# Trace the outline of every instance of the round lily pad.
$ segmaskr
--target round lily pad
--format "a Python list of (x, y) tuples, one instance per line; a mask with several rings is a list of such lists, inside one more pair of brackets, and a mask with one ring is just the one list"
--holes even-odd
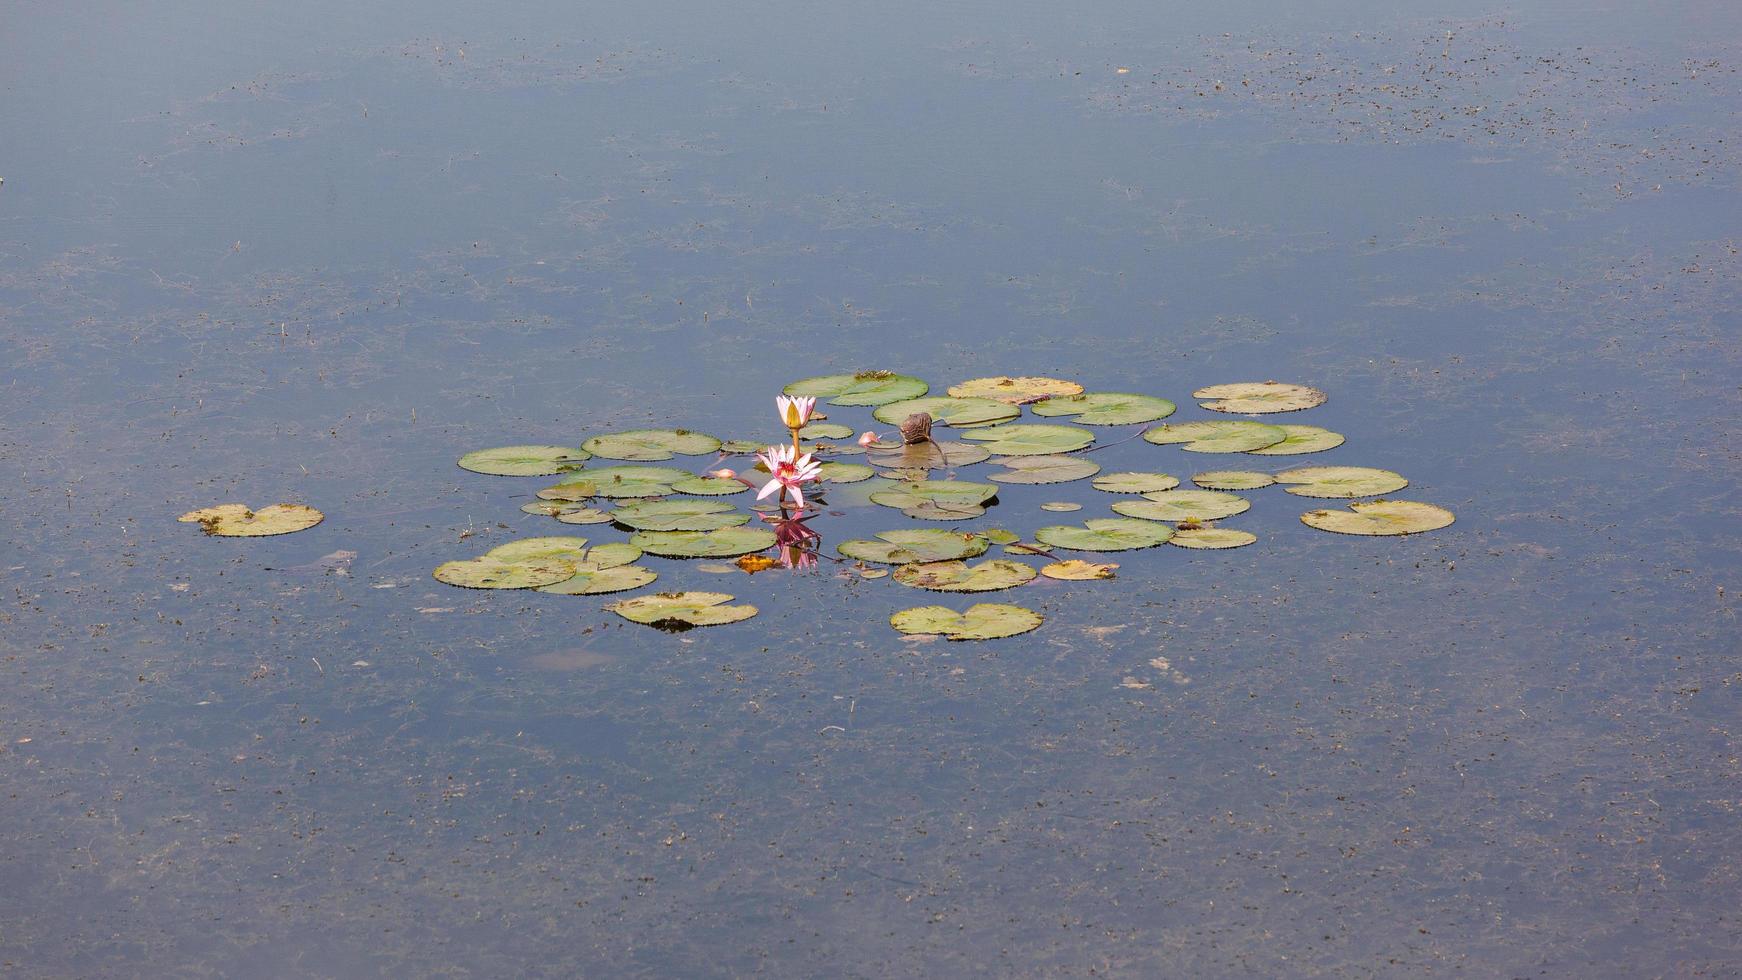
[(1058, 501), (1041, 503), (1040, 510), (1051, 512), (1073, 512), (1082, 509), (1082, 505), (1072, 502)]
[(750, 520), (750, 515), (736, 512), (732, 504), (724, 501), (705, 499), (680, 499), (635, 502), (621, 506), (612, 512), (615, 521), (632, 528), (645, 531), (706, 531), (743, 525)]
[(1252, 490), (1272, 485), (1277, 482), (1275, 477), (1264, 472), (1229, 470), (1227, 471), (1210, 471), (1197, 474), (1192, 477), (1192, 482), (1202, 488), (1212, 490)]
[(1088, 446), (1096, 438), (1091, 431), (1068, 426), (1037, 424), (1006, 424), (964, 432), (963, 438), (985, 443), (987, 449), (996, 454), (1008, 456), (1028, 456), (1064, 453)]
[(1111, 563), (1097, 563), (1076, 559), (1069, 559), (1044, 565), (1040, 570), (1040, 574), (1046, 577), (1066, 581), (1082, 581), (1114, 578), (1118, 565)]
[(719, 439), (704, 434), (678, 429), (651, 429), (620, 432), (590, 438), (583, 443), (582, 448), (596, 456), (609, 459), (640, 461), (669, 460), (674, 454), (697, 455), (716, 452), (723, 445)]
[(1350, 498), (1372, 496), (1393, 492), (1408, 486), (1408, 480), (1395, 472), (1373, 468), (1342, 466), (1325, 466), (1321, 467), (1300, 467), (1275, 474), (1279, 483), (1288, 484), (1286, 491), (1299, 496), (1325, 498)]
[(1312, 527), (1337, 533), (1363, 535), (1404, 535), (1435, 530), (1452, 524), (1456, 518), (1450, 511), (1432, 504), (1408, 501), (1377, 500), (1349, 503), (1349, 511), (1316, 510), (1302, 514), (1301, 521)]
[(571, 578), (578, 570), (575, 562), (561, 558), (546, 558), (523, 561), (506, 561), (486, 556), (467, 560), (451, 561), (438, 566), (434, 572), (434, 577), (443, 583), (459, 587), (481, 589), (528, 589), (552, 584)]
[(1211, 399), (1200, 403), (1200, 407), (1221, 412), (1243, 414), (1259, 414), (1289, 412), (1311, 408), (1324, 403), (1327, 396), (1320, 390), (1301, 385), (1267, 381), (1263, 382), (1222, 384), (1198, 389), (1193, 394), (1194, 398)]
[(830, 404), (842, 406), (877, 406), (899, 401), (917, 398), (925, 394), (929, 386), (922, 379), (883, 371), (867, 371), (854, 374), (834, 375), (809, 378), (787, 385), (783, 392), (788, 395), (828, 398)]
[(1341, 434), (1316, 426), (1285, 424), (1276, 426), (1284, 430), (1286, 437), (1281, 443), (1248, 452), (1254, 455), (1294, 455), (1318, 452), (1334, 448), (1344, 443), (1345, 437)]
[(799, 434), (802, 439), (820, 440), (843, 439), (853, 438), (855, 432), (850, 426), (826, 422), (813, 422), (801, 428)]
[(830, 461), (822, 463), (819, 468), (819, 479), (824, 482), (843, 484), (858, 483), (872, 478), (876, 471), (871, 466)]
[(904, 634), (940, 634), (953, 641), (980, 640), (1008, 637), (1027, 632), (1039, 627), (1045, 621), (1041, 615), (1025, 608), (1005, 604), (981, 603), (972, 606), (960, 614), (944, 606), (918, 607), (901, 611), (891, 617), (891, 625)]
[(630, 544), (654, 555), (677, 558), (710, 557), (731, 557), (760, 551), (772, 546), (776, 540), (773, 532), (762, 528), (728, 527), (709, 531), (641, 531), (631, 537)]
[(746, 620), (758, 614), (757, 607), (750, 605), (727, 605), (734, 597), (728, 594), (694, 591), (639, 596), (612, 603), (605, 608), (631, 621), (672, 631), (679, 631), (698, 626), (722, 625)]
[(520, 509), (526, 513), (555, 517), (564, 524), (583, 525), (611, 522), (609, 511), (591, 506), (583, 502), (552, 500), (535, 500), (523, 505)]
[(1172, 401), (1145, 395), (1121, 393), (1088, 393), (1048, 398), (1033, 405), (1031, 410), (1036, 416), (1047, 417), (1075, 416), (1076, 423), (1087, 425), (1122, 425), (1152, 422), (1173, 414), (1177, 407)]
[(719, 452), (729, 455), (741, 455), (758, 453), (767, 448), (767, 443), (755, 440), (730, 439), (722, 442)]
[(990, 543), (1001, 545), (1013, 544), (1021, 540), (1020, 536), (1005, 529), (993, 528), (984, 530), (980, 532)]
[(585, 559), (588, 539), (577, 536), (541, 536), (522, 539), (504, 544), (490, 550), (483, 557), (505, 562), (537, 561), (554, 558), (577, 562)]
[(214, 536), (245, 537), (272, 536), (296, 532), (318, 525), (325, 517), (318, 509), (300, 504), (273, 504), (255, 511), (242, 504), (225, 504), (189, 512), (178, 517), (178, 521), (186, 523), (199, 523), (206, 534)]
[(928, 520), (962, 520), (983, 515), (985, 511), (982, 505), (996, 495), (997, 487), (993, 485), (953, 480), (926, 480), (900, 483), (869, 494), (871, 502), (884, 506), (900, 509), (908, 516)]
[(1213, 520), (1242, 513), (1250, 508), (1250, 501), (1235, 494), (1204, 490), (1169, 490), (1143, 494), (1144, 499), (1119, 501), (1113, 504), (1113, 510), (1126, 516), (1153, 521)]
[(987, 477), (994, 482), (1014, 484), (1048, 484), (1068, 482), (1092, 476), (1100, 471), (1099, 464), (1080, 456), (1056, 455), (1014, 457), (997, 460), (996, 464), (1007, 469), (991, 474)]
[(940, 396), (906, 400), (881, 406), (873, 412), (873, 417), (882, 422), (898, 426), (912, 414), (923, 413), (931, 416), (935, 424), (959, 428), (968, 428), (997, 424), (1021, 417), (1021, 408), (1001, 401), (985, 398), (961, 398)]
[(579, 509), (560, 512), (554, 515), (558, 522), (570, 525), (588, 525), (610, 523), (613, 519), (611, 512), (602, 509), (590, 507), (584, 507)]
[(1163, 424), (1146, 431), (1142, 436), (1146, 441), (1161, 445), (1183, 443), (1186, 451), (1211, 453), (1244, 452), (1276, 444), (1285, 440), (1286, 434), (1280, 427), (1257, 422), (1229, 420)]
[(1084, 390), (1080, 384), (1064, 380), (1044, 377), (1012, 377), (1001, 376), (975, 379), (950, 387), (947, 393), (956, 398), (984, 398), (1016, 405), (1022, 405), (1054, 397), (1080, 394)]
[(878, 533), (877, 540), (850, 540), (841, 542), (836, 550), (846, 557), (885, 564), (901, 564), (965, 559), (979, 556), (989, 548), (989, 541), (985, 535), (940, 529), (905, 529)]
[(1155, 546), (1165, 542), (1175, 533), (1172, 527), (1157, 522), (1124, 518), (1102, 518), (1087, 520), (1083, 526), (1071, 526), (1067, 525), (1044, 527), (1035, 532), (1037, 541), (1050, 547), (1071, 550), (1096, 552), (1130, 550)]
[(1091, 484), (1096, 489), (1112, 493), (1129, 494), (1137, 494), (1171, 489), (1179, 485), (1179, 480), (1175, 477), (1167, 474), (1144, 472), (1118, 472), (1099, 476)]
[(609, 568), (601, 568), (590, 563), (580, 563), (575, 574), (568, 579), (538, 588), (539, 592), (568, 595), (587, 595), (611, 593), (631, 590), (651, 583), (657, 579), (657, 573), (645, 567), (632, 565), (626, 565)]
[(580, 448), (543, 445), (515, 445), (475, 451), (462, 456), (458, 461), (459, 467), (474, 472), (492, 475), (519, 476), (549, 475), (579, 468), (580, 463), (590, 458), (591, 454)]
[(673, 482), (670, 486), (674, 492), (699, 496), (724, 496), (744, 492), (750, 488), (736, 479), (699, 476)]
[(583, 564), (598, 569), (608, 569), (631, 564), (642, 557), (642, 550), (632, 544), (621, 542), (593, 545), (583, 556)]
[(991, 454), (986, 448), (965, 443), (940, 440), (928, 440), (919, 444), (895, 446), (876, 444), (866, 450), (867, 462), (874, 466), (890, 469), (952, 469), (987, 460)]
[(989, 559), (974, 565), (959, 561), (950, 561), (904, 565), (896, 569), (893, 575), (894, 581), (907, 586), (947, 592), (980, 592), (1001, 590), (1025, 584), (1037, 575), (1033, 566), (1007, 559)]
[(1242, 530), (1204, 526), (1193, 528), (1178, 528), (1168, 544), (1195, 549), (1227, 549), (1240, 547), (1254, 543), (1257, 539), (1255, 535)]
[(672, 467), (611, 466), (597, 468), (574, 474), (562, 483), (540, 490), (536, 496), (545, 500), (578, 501), (597, 496), (615, 499), (639, 497), (663, 496), (674, 492), (674, 483), (696, 478), (692, 473)]

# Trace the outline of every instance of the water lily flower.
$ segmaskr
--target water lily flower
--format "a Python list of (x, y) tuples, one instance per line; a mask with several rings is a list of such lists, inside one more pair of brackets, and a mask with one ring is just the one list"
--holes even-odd
[(718, 479), (734, 479), (738, 476), (735, 471), (729, 468), (723, 468), (714, 470), (707, 471), (706, 476)]
[(814, 413), (816, 398), (809, 396), (793, 396), (779, 395), (777, 399), (777, 408), (782, 419), (787, 428), (796, 430), (808, 423)]
[(800, 485), (820, 479), (820, 466), (809, 453), (800, 455), (795, 447), (781, 446), (770, 446), (764, 453), (758, 454), (758, 460), (773, 478), (758, 493), (758, 500), (779, 494), (782, 490), (790, 494), (797, 506), (802, 508), (806, 505)]
[(859, 446), (867, 448), (880, 441), (879, 436), (873, 431), (866, 431), (858, 437), (857, 442)]

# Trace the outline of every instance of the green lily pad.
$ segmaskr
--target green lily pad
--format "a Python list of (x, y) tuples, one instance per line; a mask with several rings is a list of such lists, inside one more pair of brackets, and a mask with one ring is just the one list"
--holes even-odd
[(1213, 520), (1242, 513), (1250, 508), (1250, 502), (1244, 498), (1234, 494), (1205, 490), (1170, 490), (1143, 494), (1144, 499), (1119, 501), (1113, 504), (1113, 510), (1125, 516), (1155, 521)]
[(1020, 536), (1006, 529), (994, 528), (984, 530), (980, 532), (990, 543), (1001, 545), (1013, 544), (1021, 540)]
[(1157, 522), (1124, 518), (1102, 518), (1087, 520), (1083, 526), (1060, 525), (1040, 528), (1035, 535), (1037, 540), (1046, 546), (1069, 550), (1102, 552), (1139, 549), (1158, 545), (1167, 541), (1175, 533), (1172, 527)]
[(1285, 424), (1276, 426), (1286, 432), (1286, 438), (1281, 443), (1248, 452), (1254, 455), (1294, 455), (1318, 452), (1334, 448), (1344, 443), (1345, 437), (1341, 434), (1316, 426)]
[(554, 515), (557, 521), (569, 525), (588, 525), (610, 523), (613, 519), (611, 512), (606, 510), (590, 507), (584, 507), (577, 510), (564, 511)]
[(1212, 400), (1199, 403), (1201, 407), (1220, 412), (1243, 414), (1259, 414), (1289, 412), (1311, 408), (1324, 403), (1327, 396), (1320, 390), (1301, 385), (1267, 381), (1265, 382), (1223, 384), (1197, 389), (1192, 396)]
[(869, 498), (873, 503), (902, 510), (907, 516), (929, 520), (963, 520), (985, 514), (983, 504), (997, 494), (997, 486), (956, 480), (926, 480), (900, 483), (872, 493)]
[(704, 434), (682, 430), (649, 429), (620, 432), (590, 438), (583, 443), (582, 448), (596, 456), (609, 459), (640, 461), (652, 461), (672, 458), (673, 454), (696, 455), (716, 452), (723, 445), (719, 439)]
[(877, 408), (872, 414), (876, 420), (893, 425), (900, 425), (910, 414), (923, 413), (931, 416), (935, 424), (959, 428), (968, 428), (997, 424), (1021, 417), (1021, 408), (996, 400), (981, 398), (928, 397), (892, 403)]
[(1192, 477), (1192, 482), (1202, 488), (1212, 490), (1249, 490), (1262, 488), (1277, 483), (1276, 478), (1270, 474), (1253, 471), (1227, 470), (1229, 471), (1210, 471), (1197, 474)]
[(300, 504), (273, 504), (255, 511), (243, 504), (225, 504), (184, 513), (177, 520), (186, 523), (199, 523), (206, 534), (211, 536), (244, 537), (273, 536), (301, 531), (319, 524), (325, 517), (318, 509)]
[(1068, 482), (1092, 476), (1100, 471), (1099, 464), (1080, 456), (1056, 455), (1001, 458), (994, 463), (1007, 469), (990, 475), (989, 479), (998, 483), (1021, 484), (1048, 484)]
[(951, 387), (947, 392), (954, 398), (983, 398), (1015, 405), (1027, 404), (1054, 397), (1080, 394), (1084, 390), (1080, 384), (1064, 380), (1044, 377), (1017, 377), (998, 376), (970, 380)]
[(1040, 510), (1051, 512), (1074, 512), (1082, 509), (1082, 505), (1073, 502), (1055, 501), (1040, 504)]
[(966, 559), (982, 555), (990, 545), (985, 535), (940, 529), (904, 529), (877, 533), (878, 540), (850, 540), (841, 542), (836, 548), (839, 553), (849, 558), (885, 564), (902, 564)]
[(475, 451), (462, 456), (458, 461), (459, 467), (474, 472), (492, 475), (519, 476), (547, 475), (578, 469), (581, 462), (590, 458), (591, 454), (580, 448), (543, 445), (515, 445)]
[(1175, 477), (1167, 474), (1146, 472), (1120, 472), (1101, 475), (1090, 484), (1096, 489), (1112, 493), (1127, 494), (1137, 494), (1171, 489), (1179, 485), (1179, 480)]
[(719, 450), (722, 454), (735, 455), (756, 454), (767, 448), (767, 443), (754, 440), (731, 439), (723, 441)]
[(1007, 559), (989, 559), (972, 566), (960, 561), (952, 561), (904, 565), (896, 569), (893, 575), (894, 582), (907, 586), (945, 592), (984, 592), (1013, 588), (1026, 583), (1036, 577), (1036, 570), (1030, 565)]
[(601, 568), (590, 563), (582, 563), (572, 577), (557, 583), (539, 587), (537, 591), (554, 594), (573, 595), (587, 595), (611, 593), (631, 590), (651, 583), (657, 579), (657, 572), (641, 566), (627, 565), (608, 568)]
[(1314, 528), (1337, 533), (1361, 535), (1404, 535), (1435, 530), (1452, 524), (1456, 518), (1450, 511), (1432, 504), (1407, 501), (1376, 500), (1349, 504), (1349, 511), (1316, 510), (1302, 514), (1301, 521)]
[(944, 606), (918, 607), (901, 611), (891, 617), (891, 625), (900, 632), (910, 635), (923, 634), (942, 635), (953, 641), (982, 640), (1014, 636), (1036, 629), (1045, 621), (1041, 615), (1023, 607), (992, 603), (980, 603), (972, 606), (960, 614)]
[(1168, 544), (1188, 548), (1217, 550), (1241, 547), (1255, 542), (1258, 538), (1251, 533), (1241, 530), (1204, 526), (1195, 528), (1178, 528)]
[(1146, 395), (1122, 393), (1088, 393), (1050, 398), (1032, 405), (1031, 411), (1037, 416), (1046, 417), (1074, 416), (1079, 425), (1122, 425), (1152, 422), (1173, 414), (1177, 406), (1171, 401)]
[(819, 440), (834, 440), (851, 438), (856, 434), (850, 426), (830, 422), (813, 422), (800, 429), (799, 435), (802, 439)]
[(875, 444), (867, 449), (867, 462), (876, 467), (904, 470), (953, 469), (989, 459), (991, 453), (985, 448), (964, 443), (941, 440), (929, 440), (915, 445), (897, 445)]
[(615, 542), (592, 546), (583, 557), (584, 564), (600, 569), (609, 569), (631, 564), (642, 557), (641, 549), (631, 544), (622, 542)]
[(587, 538), (576, 536), (542, 536), (522, 539), (504, 544), (490, 550), (483, 557), (505, 562), (534, 561), (554, 558), (577, 562), (584, 560), (588, 542)]
[(672, 490), (678, 493), (699, 496), (725, 496), (744, 492), (750, 488), (735, 479), (698, 476), (670, 483)]
[(819, 479), (823, 482), (842, 484), (858, 483), (872, 478), (876, 471), (871, 466), (837, 462), (824, 462), (819, 466)]
[(722, 625), (746, 620), (758, 614), (757, 607), (750, 605), (727, 605), (734, 597), (728, 594), (694, 591), (638, 596), (613, 603), (604, 607), (630, 621), (671, 631), (679, 631), (698, 626)]
[(787, 385), (783, 392), (788, 395), (827, 398), (830, 404), (841, 406), (877, 406), (899, 401), (917, 398), (925, 394), (929, 386), (922, 379), (881, 371), (868, 371), (855, 374), (823, 376), (806, 379)]
[(764, 550), (775, 543), (775, 534), (767, 529), (747, 527), (729, 527), (708, 531), (641, 531), (631, 537), (630, 544), (648, 553), (665, 557), (682, 558), (707, 557), (732, 557)]
[(1343, 466), (1325, 466), (1321, 467), (1300, 467), (1275, 474), (1279, 483), (1288, 484), (1287, 492), (1301, 496), (1323, 498), (1350, 498), (1372, 496), (1393, 492), (1408, 486), (1408, 480), (1395, 472), (1372, 468)]
[(596, 496), (617, 499), (639, 497), (664, 496), (674, 492), (673, 484), (695, 478), (689, 471), (670, 467), (612, 466), (592, 469), (574, 475), (564, 482), (539, 491), (536, 496), (543, 500), (580, 501)]
[(999, 455), (1012, 456), (1050, 455), (1068, 452), (1088, 446), (1095, 438), (1094, 434), (1087, 430), (1067, 426), (1036, 424), (1007, 424), (963, 432), (963, 438), (986, 443), (986, 448)]
[(523, 505), (520, 509), (526, 513), (554, 517), (565, 524), (582, 525), (607, 523), (612, 520), (609, 512), (582, 502), (554, 500), (536, 500)]
[(443, 583), (459, 587), (481, 589), (528, 589), (556, 583), (573, 577), (577, 569), (575, 562), (560, 558), (547, 558), (524, 561), (506, 561), (486, 556), (473, 559), (446, 562), (434, 570), (434, 577)]
[(1286, 439), (1286, 433), (1280, 427), (1257, 422), (1228, 420), (1224, 421), (1205, 421), (1159, 425), (1145, 432), (1142, 437), (1147, 441), (1159, 445), (1184, 443), (1185, 451), (1213, 453), (1245, 452), (1280, 443)]
[(706, 531), (743, 525), (750, 520), (750, 515), (736, 512), (729, 502), (706, 499), (668, 499), (636, 502), (618, 507), (613, 513), (615, 521), (637, 530), (652, 531)]

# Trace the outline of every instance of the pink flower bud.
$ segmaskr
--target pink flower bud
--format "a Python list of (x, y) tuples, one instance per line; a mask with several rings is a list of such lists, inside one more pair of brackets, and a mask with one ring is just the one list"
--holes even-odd
[(857, 442), (860, 447), (868, 447), (880, 440), (874, 431), (866, 431), (859, 436)]

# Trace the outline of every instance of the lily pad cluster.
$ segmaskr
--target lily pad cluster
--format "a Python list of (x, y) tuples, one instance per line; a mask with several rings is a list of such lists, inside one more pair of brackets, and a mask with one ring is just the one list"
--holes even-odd
[[(1084, 588), (1115, 577), (1116, 564), (1084, 557), (1170, 545), (1193, 550), (1233, 550), (1259, 541), (1253, 532), (1221, 524), (1252, 509), (1254, 492), (1346, 500), (1346, 509), (1310, 509), (1300, 519), (1308, 527), (1345, 535), (1405, 535), (1446, 527), (1454, 515), (1432, 504), (1383, 498), (1410, 485), (1397, 471), (1363, 466), (1265, 465), (1263, 458), (1321, 453), (1344, 445), (1344, 436), (1320, 426), (1231, 418), (1174, 419), (1176, 403), (1148, 394), (1086, 391), (1075, 381), (1037, 376), (999, 376), (960, 381), (939, 394), (923, 379), (886, 370), (803, 378), (783, 389), (787, 396), (816, 398), (838, 416), (869, 409), (870, 423), (902, 428), (857, 441), (849, 419), (798, 418), (796, 437), (823, 465), (804, 495), (827, 500), (808, 517), (831, 512), (829, 506), (887, 508), (921, 524), (838, 541), (832, 551), (863, 580), (887, 577), (893, 585), (945, 594)], [(520, 509), (565, 524), (618, 530), (627, 540), (596, 544), (573, 536), (531, 537), (440, 565), (435, 578), (460, 587), (581, 595), (633, 590), (654, 583), (660, 574), (640, 559), (738, 559), (694, 566), (720, 574), (815, 562), (817, 534), (770, 501), (743, 508), (733, 499), (755, 482), (718, 466), (761, 450), (765, 444), (674, 428), (602, 432), (575, 439), (575, 445), (511, 445), (467, 453), (459, 465), (478, 474), (552, 477)], [(921, 605), (895, 614), (890, 623), (902, 633), (978, 641), (1017, 635), (1042, 626), (1043, 614), (1015, 604), (977, 603), (964, 607)], [(754, 617), (758, 609), (717, 591), (672, 591), (638, 595), (604, 607), (630, 621), (672, 630), (731, 623)], [(1191, 392), (1201, 409), (1226, 416), (1300, 412), (1326, 403), (1324, 391), (1307, 385), (1267, 381), (1210, 385)], [(979, 524), (1006, 488), (1057, 487), (1086, 480), (1095, 492), (1036, 504), (1038, 511), (1066, 512), (1098, 505), (1078, 523), (1045, 523), (1037, 513), (1027, 536)], [(1158, 455), (1141, 469), (1104, 472), (1097, 451), (1142, 437), (1142, 442), (1196, 454), (1241, 454), (1240, 464), (1177, 469)], [(961, 474), (982, 462), (989, 467), (978, 481)]]

